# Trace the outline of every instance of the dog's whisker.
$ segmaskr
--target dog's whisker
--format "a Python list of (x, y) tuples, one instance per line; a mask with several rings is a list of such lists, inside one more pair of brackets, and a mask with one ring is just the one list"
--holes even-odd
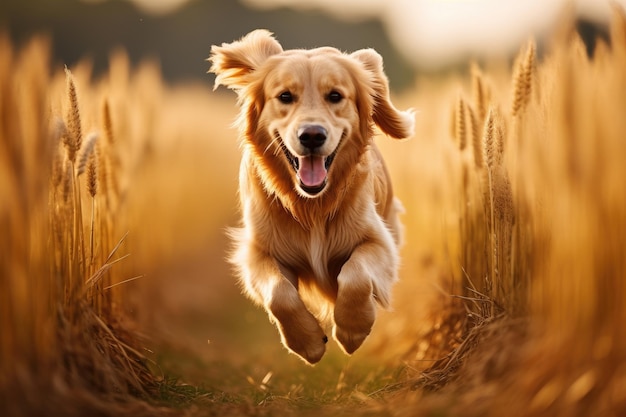
[[(280, 135), (276, 132), (274, 136), (274, 138), (267, 146), (264, 150), (263, 152), (264, 156), (267, 152), (272, 146), (280, 141), (281, 141)], [(280, 148), (280, 146), (275, 146), (274, 149), (274, 155), (278, 155)]]

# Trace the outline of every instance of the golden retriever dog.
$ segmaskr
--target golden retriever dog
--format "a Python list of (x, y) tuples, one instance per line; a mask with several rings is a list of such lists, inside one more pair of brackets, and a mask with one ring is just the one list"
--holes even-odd
[[(327, 337), (324, 329), (332, 327), (333, 336), (347, 354), (353, 353), (370, 333), (375, 320), (377, 303), (384, 308), (389, 306), (392, 286), (397, 279), (401, 226), (398, 219), (400, 204), (393, 196), (389, 175), (373, 139), (375, 126), (394, 139), (412, 136), (414, 122), (413, 111), (399, 112), (390, 101), (388, 81), (384, 73), (381, 55), (371, 49), (363, 49), (348, 55), (328, 46), (310, 50), (285, 50), (267, 30), (255, 30), (238, 41), (211, 47), (210, 71), (216, 74), (215, 86), (224, 85), (237, 92), (241, 109), (238, 121), (242, 151), (239, 181), (243, 226), (232, 233), (235, 246), (231, 261), (235, 266), (246, 294), (265, 309), (279, 330), (283, 344), (310, 364), (318, 362), (325, 353)], [(322, 317), (320, 303), (327, 305), (327, 317)]]

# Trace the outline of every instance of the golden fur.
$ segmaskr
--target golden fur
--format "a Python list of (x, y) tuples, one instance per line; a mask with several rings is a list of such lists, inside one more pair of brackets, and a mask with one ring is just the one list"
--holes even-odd
[(303, 295), (314, 293), (322, 296), (332, 307), (333, 336), (348, 355), (356, 350), (371, 331), (376, 312), (376, 303), (388, 308), (392, 284), (397, 280), (398, 253), (401, 231), (398, 215), (399, 203), (393, 196), (390, 180), (381, 156), (373, 141), (374, 125), (393, 138), (407, 138), (413, 133), (413, 113), (397, 111), (390, 101), (388, 81), (383, 72), (382, 58), (374, 50), (365, 49), (347, 55), (331, 47), (284, 51), (269, 31), (257, 29), (238, 41), (211, 48), (211, 71), (217, 75), (215, 86), (224, 85), (238, 92), (241, 111), (239, 122), (243, 154), (240, 172), (240, 194), (243, 216), (243, 227), (233, 232), (235, 251), (231, 260), (238, 270), (246, 294), (265, 308), (279, 329), (284, 346), (310, 363), (317, 363), (325, 353), (326, 334), (315, 314), (317, 301)]

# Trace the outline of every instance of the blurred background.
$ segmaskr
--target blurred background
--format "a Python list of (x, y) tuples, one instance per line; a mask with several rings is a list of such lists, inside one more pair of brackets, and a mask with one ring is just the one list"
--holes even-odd
[[(458, 165), (456, 147), (450, 140), (451, 109), (462, 81), (448, 82), (455, 74), (468, 71), (468, 61), (505, 60), (507, 69), (501, 80), (495, 72), (492, 90), (510, 92), (509, 69), (514, 57), (530, 36), (536, 40), (539, 55), (564, 14), (575, 14), (579, 31), (589, 50), (596, 35), (606, 38), (612, 3), (626, 5), (626, 0), (301, 0), (1, 0), (0, 27), (17, 44), (25, 44), (35, 34), (44, 34), (49, 40), (52, 65), (57, 72), (66, 64), (75, 75), (85, 132), (101, 129), (102, 97), (107, 98), (121, 160), (123, 212), (116, 221), (119, 232), (116, 241), (128, 231), (128, 239), (119, 252), (132, 255), (120, 265), (122, 277), (141, 277), (121, 287), (131, 295), (130, 309), (162, 369), (195, 383), (236, 395), (242, 384), (254, 386), (269, 376), (278, 392), (299, 394), (299, 389), (322, 390), (329, 380), (339, 388), (349, 385), (346, 370), (356, 373), (354, 381), (364, 381), (385, 360), (401, 364), (407, 352), (419, 352), (424, 341), (419, 338), (433, 322), (419, 320), (432, 312), (428, 305), (434, 294), (449, 294), (452, 290), (440, 287), (452, 276), (450, 261), (458, 255)], [(408, 230), (400, 282), (395, 292), (395, 312), (382, 312), (370, 339), (351, 359), (329, 342), (329, 355), (315, 368), (307, 367), (292, 355), (287, 355), (265, 313), (242, 297), (226, 260), (229, 246), (225, 229), (238, 223), (237, 182), (239, 151), (232, 123), (237, 112), (235, 95), (223, 88), (212, 93), (213, 75), (207, 74), (210, 45), (230, 42), (259, 27), (271, 30), (285, 49), (331, 46), (347, 51), (370, 47), (382, 54), (397, 108), (417, 108), (417, 136), (410, 141), (398, 143), (380, 137), (378, 142), (388, 160), (396, 191), (408, 210), (404, 220)], [(51, 113), (63, 114), (63, 80), (56, 76)], [(311, 375), (319, 375), (320, 387), (315, 386)]]
[[(347, 52), (371, 46), (382, 54), (398, 108), (417, 107), (420, 140), (411, 142), (410, 148), (383, 140), (379, 143), (395, 163), (391, 168), (398, 193), (410, 210), (406, 220), (413, 232), (404, 254), (404, 276), (420, 276), (419, 281), (406, 279), (397, 292), (403, 315), (390, 315), (384, 334), (405, 333), (422, 307), (415, 294), (431, 293), (443, 269), (436, 261), (446, 249), (446, 221), (438, 210), (446, 196), (440, 189), (447, 180), (440, 170), (449, 163), (437, 137), (447, 134), (448, 116), (434, 110), (449, 106), (442, 92), (421, 83), (419, 99), (413, 92), (418, 74), (437, 76), (467, 70), (467, 60), (510, 59), (531, 35), (539, 44), (552, 33), (561, 14), (576, 13), (581, 33), (589, 39), (603, 32), (610, 15), (610, 2), (601, 0), (346, 0), (341, 2), (329, 0), (4, 0), (0, 4), (0, 27), (19, 45), (37, 33), (49, 37), (53, 65), (58, 69), (67, 64), (76, 74), (82, 107), (98, 107), (97, 93), (90, 91), (91, 80), (108, 75), (114, 126), (143, 138), (125, 151), (125, 158), (141, 161), (127, 164), (129, 250), (133, 266), (127, 275), (146, 277), (127, 286), (137, 294), (135, 314), (150, 323), (147, 332), (196, 350), (216, 363), (230, 356), (236, 362), (273, 364), (276, 354), (286, 357), (264, 313), (241, 296), (225, 259), (228, 249), (225, 229), (238, 223), (236, 187), (239, 154), (231, 122), (236, 116), (235, 96), (223, 89), (211, 93), (213, 75), (207, 74), (210, 45), (236, 40), (257, 27), (272, 30), (285, 49), (331, 45)], [(98, 128), (97, 109), (84, 117), (86, 130)], [(151, 64), (133, 77), (133, 69), (147, 59)], [(426, 208), (420, 202), (425, 194), (437, 202)], [(167, 89), (171, 84), (187, 84), (185, 89)], [(141, 120), (133, 114), (149, 113)], [(411, 347), (395, 346), (400, 352)], [(265, 341), (259, 353), (260, 337)], [(288, 364), (298, 360), (288, 356)], [(160, 75), (149, 68), (160, 68)]]
[[(210, 83), (213, 78), (205, 75), (208, 66), (204, 59), (208, 56), (211, 44), (234, 41), (255, 28), (266, 28), (274, 32), (285, 48), (306, 48), (329, 45), (348, 51), (369, 47), (376, 48), (384, 57), (388, 74), (395, 91), (411, 84), (416, 70), (434, 72), (465, 65), (468, 58), (481, 59), (512, 54), (531, 35), (540, 40), (550, 34), (559, 16), (568, 10), (579, 15), (583, 33), (592, 32), (608, 21), (611, 2), (603, 0), (349, 0), (338, 2), (330, 0), (89, 0), (4, 0), (0, 5), (0, 26), (9, 32), (15, 40), (24, 40), (34, 33), (45, 33), (52, 37), (54, 58), (69, 66), (81, 58), (90, 57), (97, 73), (106, 68), (110, 51), (121, 46), (127, 50), (132, 62), (145, 58), (157, 59), (166, 79), (172, 81), (192, 79)], [(619, 4), (626, 4), (626, 0), (615, 0)]]

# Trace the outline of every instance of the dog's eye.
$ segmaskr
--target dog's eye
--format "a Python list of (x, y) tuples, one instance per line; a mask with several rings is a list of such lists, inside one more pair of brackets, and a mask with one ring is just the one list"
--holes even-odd
[(282, 92), (278, 97), (279, 100), (284, 104), (288, 104), (292, 103), (294, 99), (292, 95), (289, 91), (284, 91), (286, 92)]
[(343, 96), (338, 92), (333, 90), (328, 94), (327, 99), (332, 103), (339, 103), (343, 98)]

